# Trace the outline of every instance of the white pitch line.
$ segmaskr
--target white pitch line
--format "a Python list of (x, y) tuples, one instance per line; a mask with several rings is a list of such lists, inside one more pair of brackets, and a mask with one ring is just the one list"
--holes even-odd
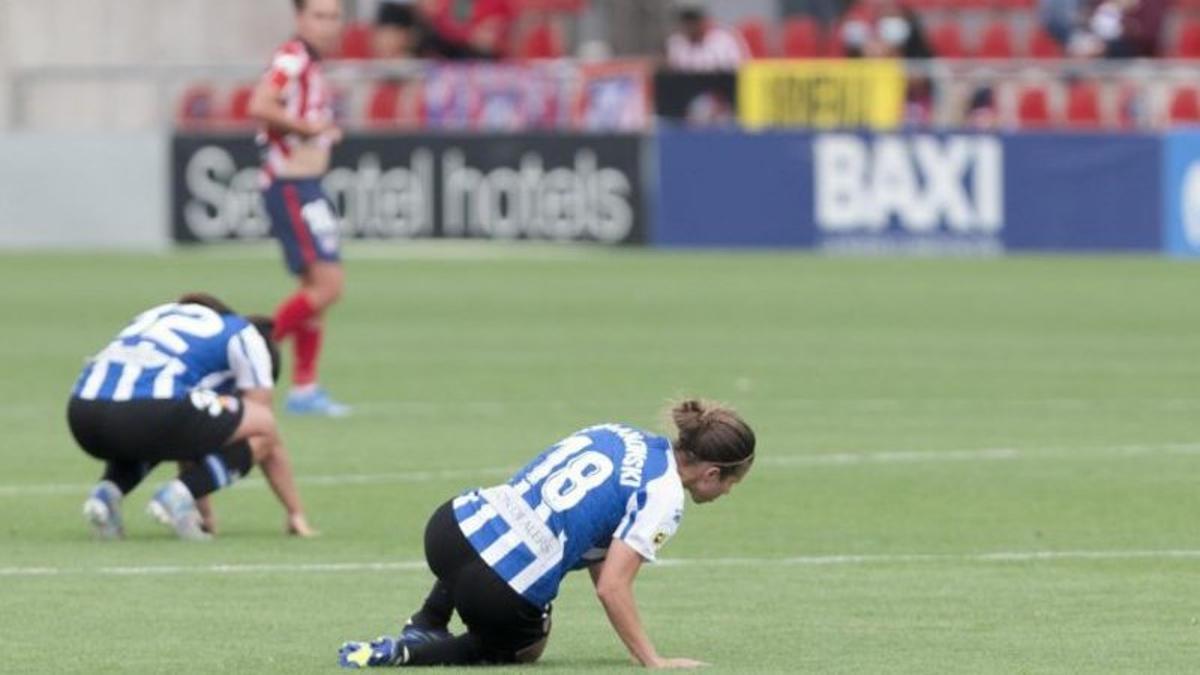
[(1026, 456), (1020, 450), (1007, 448), (953, 451), (903, 451), (822, 453), (806, 455), (772, 456), (763, 457), (761, 462), (774, 466), (820, 465), (834, 465), (874, 463), (957, 462), (1011, 460)]
[[(1006, 551), (960, 554), (857, 554), (778, 557), (678, 558), (662, 560), (650, 567), (748, 567), (781, 566), (816, 567), (940, 563), (1029, 563), (1063, 561), (1182, 560), (1200, 560), (1200, 550), (1182, 549), (1144, 550)], [(402, 561), (301, 563), (261, 563), (239, 564), (74, 567), (0, 567), (0, 577), (93, 576), (115, 576), (119, 577), (148, 576), (269, 574), (322, 574), (426, 571), (426, 561), (409, 560)]]
[[(874, 464), (985, 462), (1023, 460), (1051, 460), (1084, 461), (1152, 455), (1200, 455), (1200, 444), (1188, 443), (1171, 444), (1110, 446), (1085, 448), (1042, 448), (1038, 449), (996, 448), (971, 450), (921, 451), (898, 450), (873, 452), (833, 452), (767, 456), (758, 461), (762, 464), (784, 468), (796, 467), (843, 466)], [(367, 474), (345, 474), (298, 476), (296, 481), (302, 485), (326, 487), (461, 480), (465, 481), (475, 478), (507, 477), (516, 470), (516, 466), (455, 469), (437, 469)], [(85, 483), (59, 484), (0, 485), (0, 497), (49, 496), (67, 494), (83, 494), (94, 485)], [(261, 478), (251, 478), (236, 484), (236, 488), (263, 488), (267, 485)]]
[[(420, 482), (430, 482), (438, 480), (459, 480), (488, 476), (507, 476), (516, 471), (516, 467), (487, 467), (470, 469), (424, 470), (405, 472), (387, 472), (372, 474), (348, 474), (297, 476), (296, 480), (300, 485), (323, 486), (368, 485)], [(94, 484), (61, 484), (0, 485), (0, 497), (12, 497), (69, 494), (81, 494), (92, 488)], [(235, 488), (262, 488), (268, 485), (260, 478), (250, 478), (236, 484)]]

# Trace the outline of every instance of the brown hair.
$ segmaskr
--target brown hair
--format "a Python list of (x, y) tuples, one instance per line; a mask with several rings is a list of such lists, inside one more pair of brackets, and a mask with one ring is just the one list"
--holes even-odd
[(234, 310), (211, 294), (198, 292), (185, 294), (177, 300), (177, 304), (193, 304), (206, 307), (222, 315), (235, 314)]
[(683, 453), (690, 463), (709, 462), (721, 467), (721, 477), (744, 474), (753, 463), (756, 440), (753, 430), (734, 410), (718, 403), (697, 399), (688, 399), (675, 404), (670, 411), (671, 418), (679, 433), (674, 447)]
[(272, 379), (276, 384), (279, 378), (281, 362), (278, 344), (274, 336), (274, 319), (261, 315), (247, 315), (246, 319), (261, 335), (267, 347), (271, 359)]
[(293, 4), (294, 8), (297, 13), (302, 12), (306, 8), (307, 0), (293, 0)]

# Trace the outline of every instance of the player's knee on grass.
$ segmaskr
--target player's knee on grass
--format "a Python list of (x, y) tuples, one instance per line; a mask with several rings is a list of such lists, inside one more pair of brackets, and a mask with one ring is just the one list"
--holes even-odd
[(517, 663), (525, 664), (537, 662), (544, 652), (548, 643), (549, 633), (537, 642), (516, 652), (514, 661)]

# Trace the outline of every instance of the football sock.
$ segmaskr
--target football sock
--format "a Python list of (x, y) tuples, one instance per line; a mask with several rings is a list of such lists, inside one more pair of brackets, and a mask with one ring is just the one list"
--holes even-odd
[(407, 658), (400, 665), (428, 666), (468, 665), (482, 663), (485, 654), (482, 641), (479, 636), (468, 632), (462, 635), (442, 640), (407, 646)]
[(299, 328), (318, 316), (318, 312), (304, 291), (300, 290), (288, 298), (277, 308), (274, 320), (274, 340), (281, 341), (296, 332)]
[(445, 629), (449, 624), (453, 610), (453, 599), (449, 590), (442, 581), (438, 580), (434, 584), (421, 609), (410, 618), (413, 624), (420, 628), (431, 629)]
[(111, 482), (121, 491), (122, 495), (126, 495), (136, 488), (155, 465), (155, 463), (122, 461), (108, 461), (102, 479)]
[(317, 366), (323, 335), (323, 328), (321, 322), (317, 319), (306, 322), (296, 329), (293, 344), (294, 357), (293, 384), (299, 387), (315, 384), (317, 377)]
[(252, 453), (248, 441), (241, 441), (204, 457), (183, 473), (178, 479), (188, 488), (194, 499), (199, 499), (219, 489), (229, 486), (249, 472), (252, 466)]

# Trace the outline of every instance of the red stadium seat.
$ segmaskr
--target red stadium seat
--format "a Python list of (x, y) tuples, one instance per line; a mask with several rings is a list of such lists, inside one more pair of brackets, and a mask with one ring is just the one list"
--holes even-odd
[(565, 49), (561, 33), (555, 24), (548, 20), (542, 20), (532, 27), (521, 39), (517, 49), (517, 54), (520, 58), (531, 59), (555, 59), (564, 57)]
[(961, 28), (956, 21), (950, 20), (939, 24), (932, 30), (930, 37), (933, 49), (937, 56), (944, 58), (956, 59), (963, 58), (966, 54), (963, 44)]
[(1066, 116), (1068, 124), (1072, 126), (1091, 128), (1101, 126), (1102, 122), (1099, 87), (1094, 82), (1080, 81), (1070, 86), (1068, 93)]
[(980, 58), (991, 59), (1011, 59), (1014, 55), (1010, 24), (1005, 20), (995, 20), (984, 29), (976, 56)]
[(1017, 112), (1018, 120), (1021, 127), (1034, 129), (1047, 127), (1051, 124), (1052, 118), (1050, 110), (1048, 95), (1045, 89), (1039, 86), (1023, 89), (1019, 94)]
[(372, 27), (365, 23), (352, 23), (347, 26), (343, 33), (339, 54), (339, 58), (353, 60), (365, 60), (373, 58), (372, 37)]
[(251, 85), (245, 85), (235, 88), (230, 97), (230, 102), (226, 118), (228, 121), (236, 123), (244, 123), (250, 121), (249, 109), (254, 87)]
[(212, 121), (216, 116), (216, 95), (212, 87), (208, 85), (193, 85), (186, 90), (181, 97), (177, 118), (177, 124), (182, 127), (201, 125)]
[(1190, 20), (1180, 28), (1174, 47), (1171, 51), (1171, 55), (1176, 58), (1200, 58), (1200, 21), (1194, 20)]
[(1172, 94), (1169, 105), (1168, 114), (1169, 121), (1173, 124), (1193, 125), (1200, 124), (1200, 92), (1194, 87), (1189, 86), (1178, 89)]
[(785, 21), (783, 28), (783, 56), (791, 58), (814, 58), (819, 56), (822, 50), (822, 38), (821, 31), (815, 20), (808, 18), (793, 18)]
[(399, 83), (386, 82), (379, 84), (372, 92), (366, 110), (366, 119), (369, 124), (377, 126), (393, 124), (399, 117), (400, 107), (400, 98), (402, 87)]
[(1036, 59), (1058, 59), (1063, 57), (1063, 47), (1042, 27), (1038, 26), (1031, 31), (1029, 54)]
[(371, 93), (365, 111), (366, 123), (373, 127), (410, 127), (419, 125), (421, 121), (421, 91), (420, 87), (400, 82), (382, 82), (375, 87)]
[(741, 36), (752, 58), (767, 58), (771, 53), (769, 46), (767, 23), (760, 19), (749, 19), (739, 24), (736, 29)]

